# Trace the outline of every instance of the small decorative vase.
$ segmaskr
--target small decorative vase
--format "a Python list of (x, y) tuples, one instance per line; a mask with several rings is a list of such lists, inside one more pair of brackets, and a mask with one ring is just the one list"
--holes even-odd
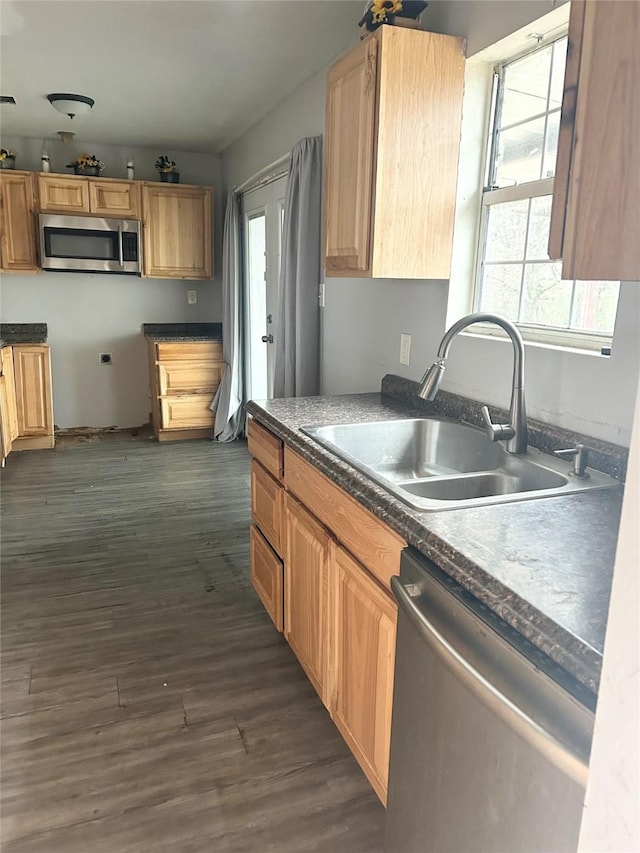
[(180, 175), (179, 172), (161, 172), (160, 175), (161, 182), (175, 183), (179, 183), (180, 179)]
[(0, 168), (5, 169), (15, 169), (15, 157), (8, 157), (0, 161)]
[(91, 176), (99, 177), (100, 173), (100, 168), (97, 166), (87, 166), (83, 168), (78, 166), (74, 166), (74, 172), (76, 175)]

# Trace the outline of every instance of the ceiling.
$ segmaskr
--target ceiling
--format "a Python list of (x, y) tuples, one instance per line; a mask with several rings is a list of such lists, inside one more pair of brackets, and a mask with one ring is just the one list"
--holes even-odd
[[(0, 0), (0, 68), (1, 94), (15, 96), (16, 105), (2, 105), (0, 116), (3, 135), (48, 138), (60, 130), (74, 130), (78, 138), (118, 145), (151, 146), (212, 153), (221, 151), (309, 77), (318, 72), (357, 38), (357, 23), (365, 5), (361, 0), (190, 0)], [(71, 120), (54, 110), (45, 97), (50, 92), (71, 92), (90, 96), (97, 102), (90, 113)]]

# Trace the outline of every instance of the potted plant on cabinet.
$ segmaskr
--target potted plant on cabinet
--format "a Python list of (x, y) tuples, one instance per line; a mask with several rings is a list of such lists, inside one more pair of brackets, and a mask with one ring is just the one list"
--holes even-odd
[(98, 177), (101, 171), (105, 166), (104, 162), (100, 160), (93, 154), (83, 153), (74, 159), (71, 163), (66, 166), (68, 168), (73, 168), (76, 175), (94, 176)]
[(171, 160), (166, 156), (162, 155), (157, 160), (155, 166), (156, 170), (160, 175), (161, 182), (179, 183), (180, 176), (175, 162)]
[(16, 152), (11, 149), (0, 148), (0, 168), (5, 169), (14, 169), (15, 167)]

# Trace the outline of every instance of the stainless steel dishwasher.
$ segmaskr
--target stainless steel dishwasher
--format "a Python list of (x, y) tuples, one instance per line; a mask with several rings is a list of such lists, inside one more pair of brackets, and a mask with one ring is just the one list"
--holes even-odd
[(576, 850), (582, 812), (594, 718), (592, 694), (411, 547), (403, 552), (400, 577), (391, 580), (399, 608), (386, 834), (386, 853), (556, 853)]

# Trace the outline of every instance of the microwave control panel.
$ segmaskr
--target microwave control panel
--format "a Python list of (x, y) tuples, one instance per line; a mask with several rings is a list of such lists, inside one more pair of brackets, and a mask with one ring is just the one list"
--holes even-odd
[(138, 261), (138, 234), (134, 233), (125, 233), (122, 234), (122, 253), (124, 262), (131, 261)]

